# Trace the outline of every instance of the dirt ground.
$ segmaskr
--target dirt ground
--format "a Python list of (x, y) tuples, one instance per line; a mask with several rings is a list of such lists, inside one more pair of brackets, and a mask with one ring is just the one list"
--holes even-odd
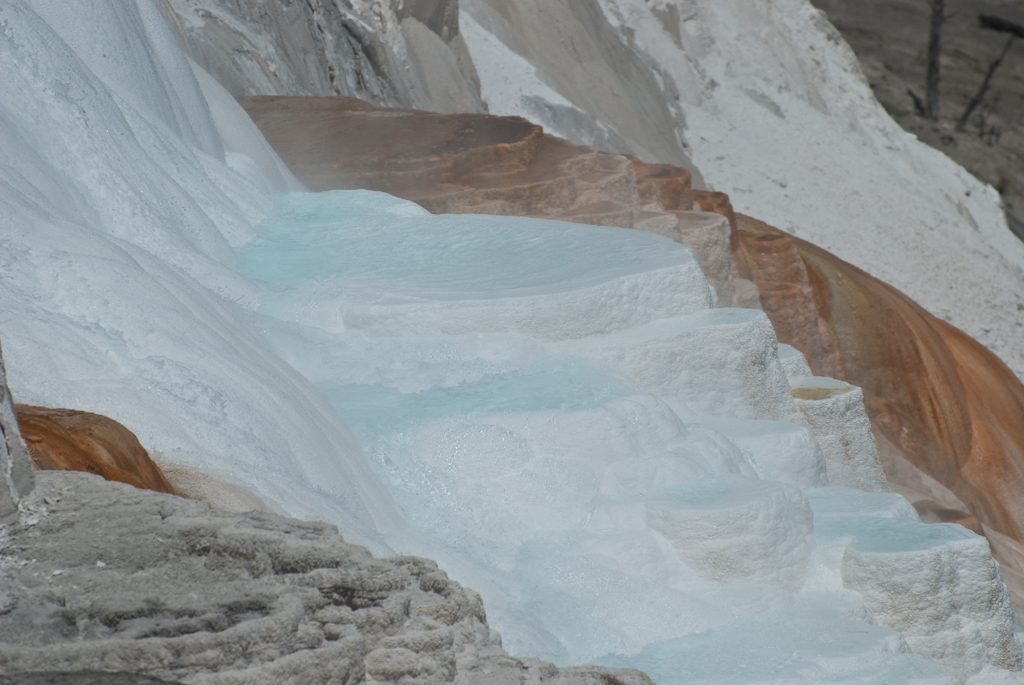
[(1016, 39), (998, 70), (982, 103), (975, 110), (963, 132), (957, 132), (954, 127), (980, 86), (991, 63), (998, 57), (1010, 35), (981, 28), (978, 15), (995, 15), (1024, 26), (1024, 0), (946, 0), (946, 20), (942, 37), (941, 80), (938, 122), (917, 115), (909, 90), (924, 100), (931, 4), (930, 0), (812, 0), (814, 5), (825, 12), (856, 53), (878, 100), (901, 126), (926, 143), (942, 151), (980, 179), (1000, 190), (1011, 229), (1024, 241), (1024, 39)]

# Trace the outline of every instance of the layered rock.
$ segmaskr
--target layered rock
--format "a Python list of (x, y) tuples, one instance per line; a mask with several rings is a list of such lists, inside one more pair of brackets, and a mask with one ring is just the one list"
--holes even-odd
[(172, 485), (154, 462), (133, 433), (121, 424), (107, 417), (93, 413), (67, 409), (56, 409), (19, 404), (15, 406), (21, 431), (32, 457), (33, 465), (37, 470), (72, 470), (89, 472), (111, 480), (164, 493), (175, 493)]
[[(858, 655), (792, 667), (833, 673), (869, 654), (882, 654), (879, 680), (901, 682), (887, 673), (931, 666), (908, 663), (902, 639), (964, 679), (987, 667), (1020, 669), (1009, 597), (984, 539), (959, 526), (924, 525), (905, 498), (847, 488), (813, 488), (827, 483), (821, 452), (809, 431), (784, 420), (798, 413), (768, 319), (761, 311), (718, 308), (691, 252), (667, 239), (640, 231), (503, 217), (433, 216), (409, 201), (366, 190), (282, 195), (254, 241), (239, 250), (239, 273), (266, 286), (259, 313), (286, 356), (317, 381), (393, 485), (413, 530), (388, 539), (439, 555), (446, 565), (470, 570), (493, 599), (518, 651), (552, 653), (565, 664), (648, 650), (652, 633), (636, 633), (640, 622), (670, 646), (698, 640), (700, 655), (742, 647), (744, 657), (762, 649), (730, 632), (769, 612), (770, 658), (790, 660), (793, 650), (778, 647), (776, 632), (792, 618), (787, 600), (771, 607), (734, 599), (752, 584), (767, 584), (769, 596), (809, 589), (838, 615), (868, 617), (866, 608), (847, 605), (845, 571), (854, 548), (868, 556), (850, 583), (872, 583), (881, 610), (897, 581), (911, 585), (920, 577), (946, 599), (920, 621), (913, 616), (919, 596), (886, 612), (886, 621), (907, 621), (904, 635), (871, 630), (860, 619), (844, 625), (857, 634)], [(808, 654), (820, 654), (818, 635), (848, 645), (834, 621), (814, 619), (797, 642)], [(668, 683), (672, 665), (655, 657), (612, 663), (642, 667)], [(695, 612), (690, 601), (698, 594), (713, 605)], [(957, 607), (957, 596), (971, 596), (970, 606)]]
[(525, 216), (648, 230), (669, 237), (690, 247), (725, 306), (756, 306), (756, 292), (737, 275), (731, 259), (732, 227), (717, 214), (703, 211), (701, 202), (713, 209), (722, 202), (722, 195), (692, 190), (690, 172), (677, 166), (646, 164), (636, 158), (597, 152), (545, 133), (542, 128), (518, 117), (496, 117), (475, 114), (443, 115), (423, 111), (379, 109), (353, 98), (239, 97), (239, 101), (294, 174), (312, 190), (351, 189), (359, 188), (383, 191), (416, 202), (433, 213), (471, 213)]
[(8, 389), (2, 351), (0, 349), (0, 523), (17, 513), (19, 501), (33, 489), (34, 481), (29, 454), (20, 434), (12, 396)]
[(160, 681), (217, 684), (400, 682), (404, 683), (483, 682), (650, 685), (650, 679), (636, 671), (597, 667), (558, 668), (542, 661), (512, 658), (501, 647), (500, 635), (489, 629), (480, 596), (453, 581), (431, 561), (412, 557), (374, 558), (365, 549), (345, 542), (333, 526), (267, 514), (231, 515), (214, 513), (204, 504), (108, 482), (87, 474), (49, 471), (38, 474), (38, 487), (26, 503), (29, 514), (9, 529), (0, 576), (0, 668), (6, 682), (85, 682), (101, 677), (112, 683), (131, 674), (136, 682)]

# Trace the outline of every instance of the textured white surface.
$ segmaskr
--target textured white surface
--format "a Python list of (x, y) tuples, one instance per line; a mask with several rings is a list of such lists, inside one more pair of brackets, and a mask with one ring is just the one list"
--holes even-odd
[[(1004, 586), (990, 583), (999, 570), (988, 551), (987, 541), (954, 524), (921, 524), (915, 512), (903, 498), (890, 493), (867, 493), (850, 489), (833, 487), (806, 491), (813, 509), (818, 550), (818, 583), (836, 582), (838, 576), (845, 587), (857, 591), (877, 621), (898, 628), (914, 652), (931, 656), (965, 680), (988, 665), (1020, 671), (1021, 648), (1006, 618), (1013, 610)], [(955, 616), (947, 612), (955, 604), (959, 608)]]
[(825, 377), (804, 376), (789, 379), (794, 392), (823, 393), (821, 399), (795, 399), (797, 407), (806, 420), (821, 447), (827, 466), (828, 480), (831, 485), (855, 488), (865, 491), (886, 491), (888, 487), (879, 460), (876, 443), (864, 405), (862, 390), (841, 381)]
[(782, 343), (778, 343), (778, 357), (785, 371), (788, 379), (790, 378), (813, 375), (805, 356), (797, 349), (789, 345)]
[(642, 383), (647, 389), (694, 413), (751, 419), (801, 421), (791, 398), (784, 370), (778, 360), (774, 330), (766, 315), (757, 309), (711, 309), (685, 316), (666, 318), (626, 331), (552, 345), (550, 349), (599, 359)]
[(806, 427), (783, 421), (738, 420), (727, 418), (701, 416), (694, 420), (726, 437), (747, 454), (760, 477), (801, 486), (821, 486), (831, 484), (825, 456), (816, 436)]
[[(877, 543), (861, 542), (847, 548), (842, 564), (844, 586), (858, 591), (878, 620), (901, 631), (912, 649), (920, 653), (943, 656), (942, 663), (960, 677), (973, 675), (987, 664), (1006, 669), (1021, 670), (1020, 648), (1007, 617), (1013, 612), (1008, 596), (993, 595), (991, 580), (1000, 573), (983, 538), (965, 535), (962, 528), (953, 524), (930, 524), (936, 527), (949, 527), (948, 539), (922, 541), (916, 549), (897, 549), (891, 537)], [(948, 610), (956, 606), (955, 616)]]
[(280, 197), (259, 238), (246, 248), (239, 269), (244, 275), (270, 282), (275, 304), (267, 308), (277, 317), (336, 332), (351, 329), (378, 336), (521, 332), (543, 341), (574, 338), (632, 327), (671, 315), (690, 313), (711, 307), (713, 294), (690, 251), (669, 239), (642, 232), (518, 218), (447, 215), (432, 217), (415, 204), (370, 191), (338, 192)]
[(814, 543), (812, 535), (812, 513), (806, 498), (798, 488), (771, 481), (730, 478), (712, 481), (691, 499), (679, 497), (669, 501), (653, 501), (645, 505), (646, 522), (654, 530), (663, 535), (675, 551), (703, 578), (722, 584), (770, 584), (793, 590), (800, 589), (808, 570)]

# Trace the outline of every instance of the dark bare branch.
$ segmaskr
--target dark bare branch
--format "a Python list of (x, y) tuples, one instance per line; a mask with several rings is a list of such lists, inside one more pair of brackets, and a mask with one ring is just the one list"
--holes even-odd
[(907, 93), (913, 101), (915, 113), (919, 116), (925, 116), (925, 106), (924, 102), (912, 89), (908, 88)]
[(964, 112), (960, 118), (956, 126), (956, 131), (963, 131), (970, 117), (974, 110), (982, 101), (989, 87), (992, 78), (995, 72), (1001, 64), (1016, 38), (1017, 34), (1011, 33), (1009, 38), (1002, 51), (995, 61), (991, 63), (988, 71), (976, 95), (972, 98)]
[(979, 21), (982, 27), (988, 29), (1001, 32), (1009, 33), (1019, 38), (1024, 38), (1024, 26), (1000, 17), (989, 15), (979, 15)]
[(925, 113), (927, 117), (934, 120), (938, 118), (938, 106), (940, 91), (940, 67), (942, 27), (945, 19), (945, 0), (932, 0), (932, 11), (928, 55), (928, 62), (926, 82), (925, 107)]

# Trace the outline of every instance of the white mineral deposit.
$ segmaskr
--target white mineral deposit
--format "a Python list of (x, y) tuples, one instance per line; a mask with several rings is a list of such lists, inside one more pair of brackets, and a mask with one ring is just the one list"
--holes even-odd
[[(189, 683), (362, 681), (481, 682), (497, 671), (526, 682), (645, 682), (633, 671), (562, 670), (527, 659), (645, 670), (657, 683), (1018, 683), (1022, 657), (1009, 596), (984, 538), (953, 524), (924, 524), (902, 496), (829, 484), (881, 490), (871, 453), (839, 454), (825, 436), (864, 436), (849, 392), (816, 414), (794, 401), (790, 384), (804, 368), (759, 312), (721, 309), (689, 249), (647, 232), (506, 217), (430, 215), (411, 203), (370, 191), (303, 192), (243, 113), (199, 64), (190, 63), (151, 0), (0, 0), (0, 333), (10, 388), (18, 401), (96, 411), (125, 423), (162, 458), (248, 488), (271, 507), (314, 524), (270, 515), (212, 515), (203, 505), (70, 474), (47, 474), (24, 507), (16, 544), (0, 547), (0, 672), (92, 669), (140, 672)], [(807, 3), (688, 3), (675, 34), (657, 18), (667, 4), (606, 1), (592, 17), (648, 46), (622, 58), (665, 65), (692, 45), (691, 79), (650, 68), (677, 83), (687, 126), (667, 136), (740, 205), (857, 261), (859, 244), (896, 271), (875, 271), (972, 332), (1019, 295), (1024, 249), (1001, 241), (993, 196), (935, 152), (926, 153), (860, 103), (867, 95), (851, 56)], [(981, 338), (1021, 372), (1022, 349), (1012, 317)], [(68, 530), (89, 518), (110, 549), (76, 544)], [(498, 34), (478, 17), (466, 32), (472, 54)], [(932, 286), (962, 256), (963, 291)], [(375, 560), (350, 542), (379, 554), (436, 558), (451, 580), (424, 559)], [(952, 215), (972, 217), (977, 233), (954, 230)], [(865, 237), (865, 215), (890, 231)], [(494, 77), (481, 67), (485, 100)]]

